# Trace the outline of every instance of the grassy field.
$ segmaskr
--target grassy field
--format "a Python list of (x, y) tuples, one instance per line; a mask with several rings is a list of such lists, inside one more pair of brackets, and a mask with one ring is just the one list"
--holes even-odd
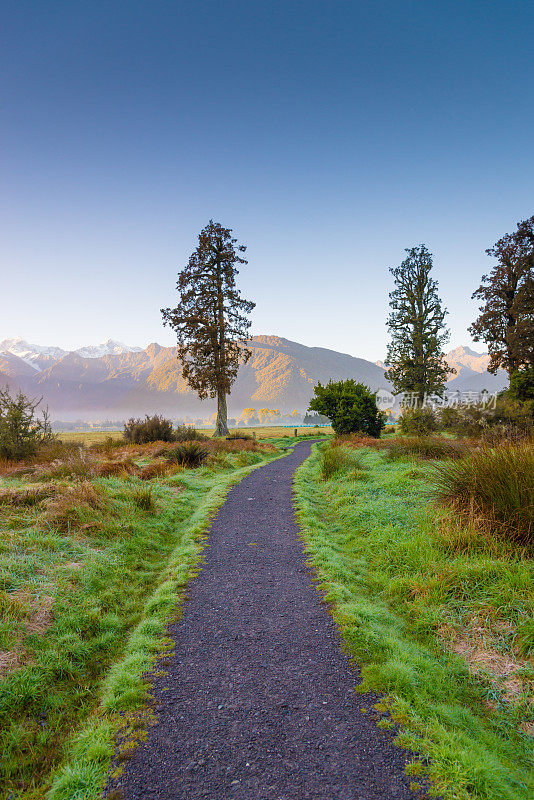
[[(86, 431), (74, 432), (57, 432), (58, 438), (66, 442), (78, 442), (86, 446), (102, 443), (109, 437), (118, 440), (122, 439), (122, 431)], [(294, 439), (294, 427), (268, 426), (264, 427), (249, 427), (241, 429), (231, 429), (230, 433), (233, 435), (241, 433), (248, 436), (254, 436), (258, 439), (276, 439), (289, 438)], [(297, 426), (297, 438), (306, 438), (312, 436), (332, 435), (332, 427), (309, 427)], [(214, 429), (202, 429), (201, 433), (209, 437), (213, 436)]]
[(518, 544), (461, 521), (456, 514), (434, 505), (432, 463), (409, 455), (393, 460), (387, 450), (347, 447), (315, 446), (313, 456), (298, 471), (295, 483), (299, 517), (308, 554), (349, 649), (363, 667), (363, 686), (386, 693), (387, 699), (373, 711), (382, 726), (400, 725), (398, 742), (422, 755), (410, 768), (416, 783), (419, 772), (429, 775), (436, 794), (449, 800), (526, 800), (534, 795), (533, 749), (534, 715), (534, 561)]
[[(280, 454), (274, 447), (248, 442), (214, 444), (203, 467), (190, 471), (165, 460), (165, 448), (152, 445), (91, 449), (81, 454), (77, 448), (58, 448), (42, 464), (3, 464), (0, 480), (0, 521), (3, 531), (0, 553), (0, 798), (38, 800), (52, 787), (51, 797), (70, 799), (96, 791), (106, 773), (117, 730), (125, 725), (124, 713), (142, 706), (147, 690), (141, 679), (156, 653), (162, 651), (165, 623), (177, 613), (181, 592), (199, 558), (204, 529), (231, 484), (256, 465)], [(22, 475), (18, 470), (25, 466), (34, 471)]]

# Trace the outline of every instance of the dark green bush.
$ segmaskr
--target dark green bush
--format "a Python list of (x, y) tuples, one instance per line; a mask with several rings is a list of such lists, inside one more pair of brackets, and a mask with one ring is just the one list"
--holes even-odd
[(437, 428), (437, 422), (435, 414), (431, 408), (413, 408), (409, 409), (404, 409), (399, 421), (399, 428), (402, 434), (414, 436), (424, 436), (433, 433)]
[(325, 387), (318, 383), (314, 388), (315, 395), (310, 402), (309, 409), (330, 418), (335, 434), (361, 433), (368, 436), (378, 438), (385, 424), (385, 416), (377, 409), (376, 397), (367, 386), (351, 379), (337, 382), (330, 381)]
[(186, 468), (196, 468), (202, 465), (208, 456), (210, 452), (196, 442), (192, 441), (181, 444), (166, 453), (166, 457), (168, 461), (178, 464)]
[(40, 419), (37, 415), (37, 409), (41, 401), (29, 398), (19, 391), (15, 398), (11, 396), (8, 389), (2, 389), (0, 393), (0, 456), (7, 459), (18, 460), (30, 458), (36, 454), (39, 448), (53, 440), (53, 436), (47, 410), (43, 410)]
[(144, 420), (131, 418), (127, 422), (124, 427), (123, 435), (125, 441), (129, 443), (142, 444), (159, 441), (168, 442), (174, 441), (174, 433), (171, 421), (159, 415), (150, 416), (146, 415)]
[(511, 399), (524, 403), (528, 403), (531, 412), (534, 412), (534, 369), (528, 369), (521, 371), (517, 371), (512, 374), (508, 394)]

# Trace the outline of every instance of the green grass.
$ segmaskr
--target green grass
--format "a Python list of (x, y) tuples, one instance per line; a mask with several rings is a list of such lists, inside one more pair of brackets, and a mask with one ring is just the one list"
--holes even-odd
[[(106, 478), (59, 484), (60, 494), (40, 505), (0, 504), (0, 523), (4, 529), (0, 549), (0, 652), (18, 653), (19, 666), (0, 679), (0, 797), (36, 800), (47, 795), (51, 798), (97, 797), (110, 761), (115, 733), (125, 724), (124, 713), (138, 708), (146, 700), (148, 689), (142, 677), (164, 645), (165, 624), (178, 610), (181, 592), (198, 561), (205, 528), (232, 483), (236, 482), (251, 468), (278, 453), (230, 452), (206, 466), (147, 483), (135, 478)], [(4, 483), (22, 487), (23, 481), (11, 480)]]
[[(534, 721), (533, 695), (534, 673), (532, 662), (520, 655), (530, 652), (534, 606), (534, 565), (521, 550), (509, 542), (463, 526), (451, 514), (432, 505), (431, 465), (414, 458), (391, 462), (386, 451), (344, 449), (344, 462), (337, 470), (323, 472), (323, 446), (315, 447), (311, 458), (298, 470), (295, 482), (298, 516), (309, 556), (348, 648), (362, 666), (362, 688), (382, 691), (388, 698), (385, 705), (401, 728), (397, 741), (419, 753), (436, 794), (450, 800), (527, 800), (534, 792), (532, 740), (518, 728)], [(514, 675), (502, 676), (492, 666), (507, 661), (518, 666)], [(452, 651), (467, 651), (468, 660)], [(506, 678), (514, 677), (512, 692)]]

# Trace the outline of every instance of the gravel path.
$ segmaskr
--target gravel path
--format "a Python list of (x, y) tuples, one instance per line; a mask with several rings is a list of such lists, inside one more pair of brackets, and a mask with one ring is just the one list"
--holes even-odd
[(182, 619), (168, 630), (176, 645), (173, 657), (164, 663), (169, 674), (153, 678), (159, 723), (148, 730), (148, 739), (135, 750), (114, 787), (122, 790), (126, 800), (197, 800), (379, 800), (414, 798), (403, 770), (408, 755), (391, 743), (391, 733), (379, 729), (361, 709), (369, 709), (377, 696), (353, 693), (359, 678), (340, 646), (340, 638), (331, 617), (313, 585), (293, 518), (292, 481), (293, 471), (310, 453), (310, 443), (299, 443), (288, 456), (257, 469), (232, 489), (212, 525), (202, 570), (191, 584)]

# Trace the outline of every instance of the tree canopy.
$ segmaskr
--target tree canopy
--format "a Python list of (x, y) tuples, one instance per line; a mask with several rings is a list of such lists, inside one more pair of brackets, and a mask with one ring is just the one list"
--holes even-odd
[(393, 384), (395, 392), (415, 392), (421, 404), (426, 394), (442, 394), (450, 369), (445, 362), (443, 348), (449, 337), (449, 333), (444, 323), (447, 312), (443, 307), (438, 294), (438, 283), (431, 275), (433, 265), (432, 256), (425, 244), (406, 249), (407, 256), (399, 267), (389, 269), (394, 278), (395, 289), (390, 293), (390, 314), (387, 323), (391, 338), (388, 347), (386, 362), (386, 376)]
[(182, 375), (201, 398), (217, 397), (217, 418), (215, 436), (228, 434), (226, 396), (236, 378), (239, 366), (250, 358), (251, 352), (245, 345), (251, 323), (247, 316), (255, 306), (254, 302), (242, 298), (236, 286), (237, 266), (249, 263), (241, 255), (247, 248), (243, 245), (237, 245), (237, 240), (231, 236), (232, 231), (211, 220), (198, 236), (199, 243), (186, 266), (179, 274), (177, 284), (180, 299), (177, 307), (162, 309), (164, 323), (174, 329), (177, 337), (178, 356), (183, 366)]
[(534, 216), (517, 224), (517, 230), (504, 236), (485, 252), (497, 261), (490, 273), (482, 277), (480, 286), (472, 296), (481, 302), (477, 319), (469, 328), (475, 341), (485, 341), (490, 355), (489, 371), (494, 373), (500, 368), (506, 369), (511, 377), (516, 370), (534, 370)]
[(367, 386), (352, 379), (337, 382), (331, 381), (324, 386), (319, 382), (314, 388), (315, 395), (309, 403), (309, 409), (327, 417), (331, 422), (335, 434), (359, 433), (378, 438), (385, 423), (384, 416), (378, 409), (375, 396)]

